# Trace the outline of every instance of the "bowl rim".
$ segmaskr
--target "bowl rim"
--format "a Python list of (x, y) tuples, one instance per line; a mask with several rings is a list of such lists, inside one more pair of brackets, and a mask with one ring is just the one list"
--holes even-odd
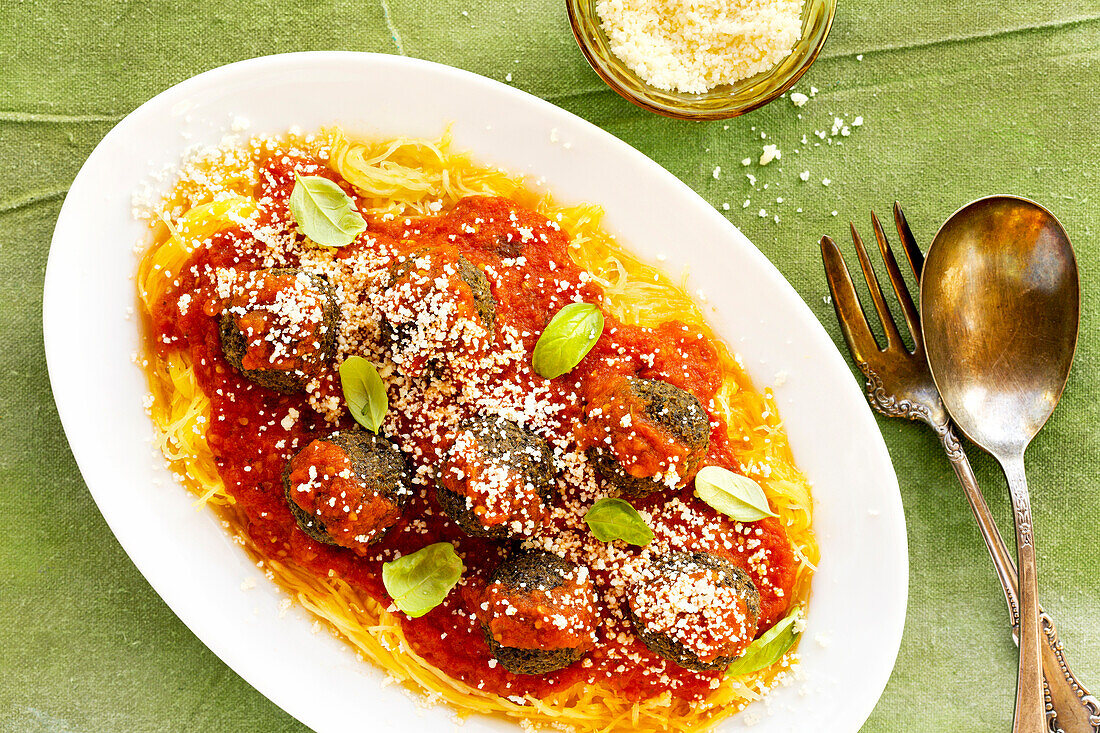
[(656, 104), (624, 87), (608, 73), (597, 60), (598, 55), (586, 41), (579, 27), (578, 8), (582, 0), (565, 0), (570, 28), (580, 51), (593, 71), (603, 80), (606, 85), (624, 99), (640, 108), (668, 118), (692, 121), (712, 121), (735, 118), (755, 110), (773, 101), (791, 89), (816, 61), (829, 36), (839, 0), (826, 0), (827, 10), (820, 41), (814, 45), (805, 59), (786, 81), (765, 97), (747, 105), (730, 110), (722, 110), (694, 112)]

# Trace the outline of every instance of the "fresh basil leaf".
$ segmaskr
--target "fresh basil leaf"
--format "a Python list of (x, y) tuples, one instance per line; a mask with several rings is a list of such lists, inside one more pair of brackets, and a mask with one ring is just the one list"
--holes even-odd
[(410, 617), (420, 617), (442, 603), (452, 589), (461, 579), (464, 567), (452, 544), (441, 541), (381, 565), (383, 585), (397, 607)]
[(727, 675), (743, 675), (768, 667), (781, 659), (786, 652), (790, 649), (801, 634), (801, 630), (795, 630), (796, 623), (802, 614), (801, 607), (797, 607), (748, 646), (743, 653), (728, 666), (725, 671)]
[(638, 546), (645, 546), (654, 539), (652, 530), (631, 504), (620, 498), (602, 498), (589, 509), (584, 518), (594, 536), (602, 542), (620, 540)]
[(289, 208), (295, 220), (305, 235), (318, 244), (330, 247), (341, 247), (351, 243), (367, 226), (365, 219), (356, 209), (353, 201), (335, 182), (320, 176), (300, 176), (295, 172), (295, 184), (289, 199)]
[(374, 364), (361, 356), (350, 356), (339, 366), (339, 373), (342, 390), (351, 416), (361, 425), (372, 432), (377, 433), (388, 410), (388, 395), (384, 384)]
[(750, 522), (777, 515), (771, 511), (767, 498), (759, 484), (749, 478), (717, 466), (706, 466), (697, 473), (695, 480), (695, 495), (716, 510), (738, 521)]
[(604, 318), (602, 311), (597, 306), (586, 303), (573, 303), (562, 308), (549, 322), (535, 345), (532, 357), (532, 364), (536, 373), (547, 379), (553, 379), (572, 370), (592, 348), (603, 332)]

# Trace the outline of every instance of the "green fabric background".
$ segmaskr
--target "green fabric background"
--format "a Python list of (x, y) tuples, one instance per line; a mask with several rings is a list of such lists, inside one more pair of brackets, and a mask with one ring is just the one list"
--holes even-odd
[[(981, 195), (1004, 191), (1034, 197), (1058, 214), (1076, 245), (1085, 287), (1080, 347), (1064, 401), (1029, 453), (1043, 602), (1059, 624), (1071, 664), (1094, 692), (1100, 693), (1100, 549), (1097, 544), (1100, 395), (1098, 152), (1100, 148), (1100, 0), (841, 1), (833, 32), (821, 58), (799, 87), (821, 92), (800, 111), (784, 100), (727, 123), (692, 124), (662, 119), (632, 107), (605, 88), (575, 49), (561, 0), (412, 0), (236, 2), (214, 1), (6, 0), (0, 3), (0, 489), (0, 731), (302, 730), (299, 725), (231, 672), (180, 623), (141, 577), (113, 539), (79, 476), (60, 428), (46, 375), (40, 327), (42, 278), (52, 229), (67, 186), (97, 141), (126, 113), (170, 85), (223, 63), (271, 53), (315, 49), (377, 50), (431, 59), (502, 79), (573, 111), (627, 141), (679, 176), (715, 205), (730, 201), (728, 215), (784, 273), (839, 343), (816, 242), (826, 232), (847, 244), (846, 221), (853, 218), (867, 234), (869, 207), (886, 214), (895, 197), (903, 202), (922, 246), (955, 208)], [(897, 668), (865, 731), (1008, 731), (1016, 667), (1001, 594), (966, 504), (932, 434), (912, 423), (880, 421), (901, 485), (908, 526), (911, 566), (909, 614)], [(1003, 479), (991, 461), (973, 450), (978, 476), (1007, 536), (1011, 536)], [(739, 160), (760, 155), (761, 130), (785, 152), (781, 161), (752, 171), (769, 190), (751, 192)], [(838, 145), (802, 146), (799, 137), (831, 126), (833, 113), (866, 120)], [(813, 174), (808, 184), (796, 178), (804, 168)]]

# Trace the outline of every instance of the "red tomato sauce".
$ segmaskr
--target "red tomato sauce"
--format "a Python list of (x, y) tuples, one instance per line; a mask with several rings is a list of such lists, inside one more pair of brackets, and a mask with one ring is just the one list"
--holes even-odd
[[(399, 614), (406, 639), (428, 661), (455, 678), (480, 689), (505, 696), (530, 694), (542, 697), (577, 683), (598, 681), (629, 700), (647, 699), (669, 690), (679, 699), (704, 699), (719, 674), (688, 671), (658, 657), (628, 632), (618, 642), (599, 627), (599, 643), (586, 659), (556, 672), (534, 676), (512, 674), (491, 660), (477, 613), (488, 577), (505, 553), (499, 541), (468, 537), (443, 517), (430, 490), (419, 491), (404, 510), (403, 519), (363, 556), (349, 549), (316, 542), (300, 531), (286, 503), (281, 476), (288, 460), (306, 445), (335, 429), (312, 410), (305, 394), (279, 394), (245, 380), (223, 359), (218, 322), (224, 303), (210, 281), (209, 268), (260, 269), (263, 265), (249, 233), (230, 229), (197, 248), (183, 272), (151, 314), (152, 346), (161, 358), (180, 348), (190, 353), (198, 382), (212, 404), (206, 437), (227, 490), (247, 519), (247, 533), (262, 554), (280, 561), (291, 561), (323, 578), (331, 572), (386, 604), (389, 600), (381, 583), (381, 561), (439, 541), (454, 542), (467, 568), (465, 581), (439, 606), (416, 620)], [(385, 245), (407, 253), (423, 247), (452, 247), (477, 266), (494, 268), (498, 276), (493, 288), (498, 322), (516, 327), (529, 354), (548, 320), (574, 298), (601, 304), (603, 292), (569, 259), (567, 235), (540, 215), (504, 198), (470, 197), (440, 215), (413, 220), (369, 221), (366, 236), (335, 254), (346, 258), (360, 247)], [(629, 376), (664, 380), (690, 392), (706, 407), (722, 382), (719, 354), (712, 340), (694, 328), (673, 321), (652, 329), (623, 324), (607, 313), (604, 334), (575, 370), (548, 384), (559, 395), (564, 425), (581, 424), (584, 401), (602, 392), (608, 381)], [(725, 554), (755, 577), (747, 558), (762, 547), (770, 552), (766, 584), (761, 585), (760, 633), (775, 623), (788, 609), (797, 564), (782, 524), (771, 518), (756, 523), (758, 546), (729, 549), (709, 547), (700, 536), (697, 548)], [(285, 221), (294, 170), (339, 179), (321, 163), (279, 157), (268, 162), (255, 195), (261, 202), (261, 216)], [(721, 416), (711, 413), (712, 439), (706, 462), (738, 471)], [(341, 396), (336, 370), (327, 365), (323, 389)], [(639, 509), (659, 506), (671, 496), (661, 492), (635, 502)], [(691, 506), (702, 507), (689, 486), (674, 494)], [(412, 428), (416, 415), (400, 416), (398, 432)], [(523, 267), (500, 267), (502, 260), (523, 256)], [(187, 312), (180, 314), (179, 296), (191, 295)], [(426, 530), (405, 531), (413, 520), (423, 520)], [(592, 570), (598, 588), (607, 574)], [(440, 436), (428, 436), (423, 443), (428, 449)], [(720, 519), (733, 532), (733, 521)]]
[[(581, 630), (595, 625), (591, 606), (584, 602), (591, 591), (574, 580), (558, 587), (544, 590), (536, 588), (527, 593), (517, 592), (498, 583), (490, 583), (484, 597), (488, 605), (486, 616), (491, 619), (486, 623), (494, 637), (504, 646), (523, 649), (549, 649), (591, 647), (591, 642), (587, 634)], [(559, 627), (546, 621), (549, 616), (568, 611), (567, 626)], [(570, 603), (577, 598), (581, 599), (580, 603)]]

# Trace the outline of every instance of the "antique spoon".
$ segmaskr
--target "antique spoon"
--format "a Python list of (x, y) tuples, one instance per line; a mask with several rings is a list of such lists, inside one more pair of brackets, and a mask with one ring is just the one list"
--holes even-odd
[(1080, 293), (1076, 261), (1065, 230), (1051, 213), (1034, 202), (1012, 196), (995, 196), (977, 200), (959, 210), (940, 228), (927, 254), (920, 283), (920, 311), (929, 367), (948, 412), (965, 435), (999, 461), (1008, 479), (1015, 520), (1020, 597), (1019, 667), (1014, 725), (1014, 733), (1047, 733), (1040, 661), (1040, 633), (1034, 536), (1023, 458), (1025, 449), (1053, 412), (1065, 387), (1076, 346), (1079, 323)]

